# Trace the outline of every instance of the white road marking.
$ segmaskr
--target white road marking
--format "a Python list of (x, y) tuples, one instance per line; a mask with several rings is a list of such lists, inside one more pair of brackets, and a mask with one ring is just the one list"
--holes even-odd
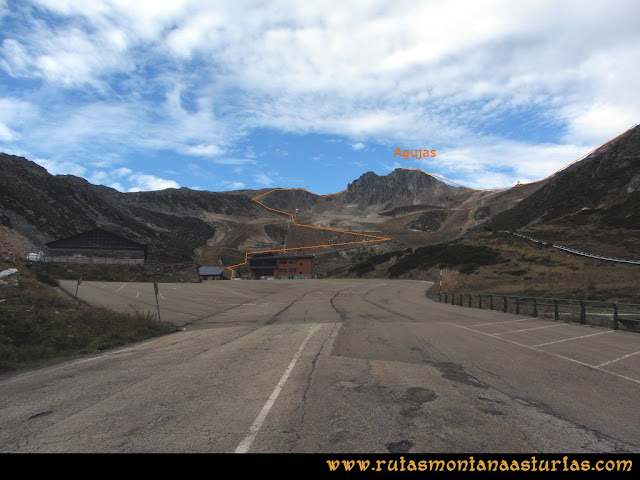
[(636, 351), (636, 352), (629, 354), (623, 356), (616, 359), (605, 362), (601, 364), (597, 365), (597, 367), (601, 367), (615, 362), (632, 356), (637, 354), (640, 353), (640, 351)]
[(539, 327), (535, 327), (524, 329), (513, 331), (501, 332), (493, 334), (494, 335), (501, 335), (511, 333), (521, 332), (525, 331), (541, 329), (547, 328), (551, 328), (561, 326), (564, 324), (555, 324), (553, 325)]
[(129, 283), (130, 282), (128, 282), (124, 284), (119, 288), (117, 289), (115, 293), (117, 293)]
[(502, 324), (507, 323), (520, 322), (530, 320), (530, 318), (526, 318), (522, 319), (514, 320), (500, 322), (486, 323), (481, 324), (471, 325), (471, 327), (485, 326), (487, 325)]
[(162, 293), (160, 291), (159, 293), (160, 297), (164, 300), (165, 299)]
[(600, 332), (592, 334), (575, 337), (564, 339), (554, 341), (536, 345), (532, 346), (535, 347), (544, 346), (567, 341), (594, 336), (603, 334), (612, 333), (614, 332), (612, 331), (606, 331), (604, 332)]
[(313, 334), (319, 329), (321, 325), (317, 324), (311, 327), (307, 336), (300, 346), (272, 393), (255, 420), (251, 426), (247, 435), (240, 443), (234, 453), (247, 453), (265, 421), (268, 414), (280, 393), (290, 374), (298, 360), (304, 348)]
[(494, 335), (479, 331), (453, 323), (448, 323), (451, 325), (471, 331), (476, 333), (505, 341), (513, 344), (539, 352), (551, 355), (560, 358), (594, 369), (640, 384), (640, 380), (622, 375), (603, 369), (596, 365), (592, 365), (575, 359), (558, 354), (510, 340), (502, 337), (498, 337)]

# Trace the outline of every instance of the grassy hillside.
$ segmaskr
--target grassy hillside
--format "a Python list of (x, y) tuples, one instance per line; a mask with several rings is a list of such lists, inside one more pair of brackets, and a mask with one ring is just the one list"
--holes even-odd
[(166, 324), (158, 324), (155, 317), (141, 314), (128, 314), (116, 313), (106, 309), (90, 307), (76, 301), (52, 286), (39, 280), (38, 276), (46, 280), (51, 279), (30, 271), (24, 264), (14, 265), (0, 262), (0, 270), (11, 267), (18, 268), (22, 275), (17, 286), (0, 285), (0, 373), (41, 363), (55, 359), (80, 354), (92, 353), (121, 345), (172, 332), (176, 328)]
[[(445, 269), (443, 277), (443, 290), (470, 293), (518, 294), (548, 297), (640, 303), (640, 293), (637, 287), (640, 283), (640, 266), (610, 262), (573, 255), (551, 247), (545, 247), (507, 234), (487, 232), (471, 236), (463, 240), (464, 245), (483, 246), (499, 251), (503, 261), (493, 265), (480, 266), (472, 273), (463, 273), (456, 269)], [(435, 281), (439, 279), (439, 272), (436, 268), (422, 272), (424, 278)]]

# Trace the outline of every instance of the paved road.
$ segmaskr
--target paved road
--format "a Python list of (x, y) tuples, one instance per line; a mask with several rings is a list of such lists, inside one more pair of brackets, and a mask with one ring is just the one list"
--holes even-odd
[[(640, 335), (435, 303), (424, 297), (428, 282), (377, 280), (310, 280), (306, 281), (245, 281), (160, 285), (162, 319), (183, 326), (183, 331), (134, 345), (0, 378), (0, 451), (5, 452), (461, 452), (640, 452)], [(151, 284), (83, 282), (79, 297), (118, 308), (156, 311)], [(64, 286), (74, 292), (75, 282)]]

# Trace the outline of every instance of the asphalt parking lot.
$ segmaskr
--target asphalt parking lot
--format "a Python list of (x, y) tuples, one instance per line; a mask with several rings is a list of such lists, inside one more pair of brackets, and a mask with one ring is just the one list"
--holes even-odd
[[(397, 280), (293, 280), (289, 281), (244, 281), (159, 285), (159, 299), (162, 321), (177, 324), (182, 330), (168, 336), (0, 378), (0, 451), (9, 452), (361, 452), (365, 453), (438, 452), (640, 452), (640, 412), (631, 406), (640, 395), (640, 334), (436, 303), (425, 297), (429, 282)], [(83, 282), (78, 295), (85, 302), (121, 310), (156, 311), (153, 284)], [(63, 287), (74, 293), (76, 282), (63, 282)]]

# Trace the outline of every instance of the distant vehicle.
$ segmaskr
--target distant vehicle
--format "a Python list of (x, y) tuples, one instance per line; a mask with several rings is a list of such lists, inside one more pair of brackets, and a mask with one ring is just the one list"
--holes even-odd
[(38, 253), (29, 253), (26, 258), (29, 261), (40, 261), (41, 259), (41, 255)]

